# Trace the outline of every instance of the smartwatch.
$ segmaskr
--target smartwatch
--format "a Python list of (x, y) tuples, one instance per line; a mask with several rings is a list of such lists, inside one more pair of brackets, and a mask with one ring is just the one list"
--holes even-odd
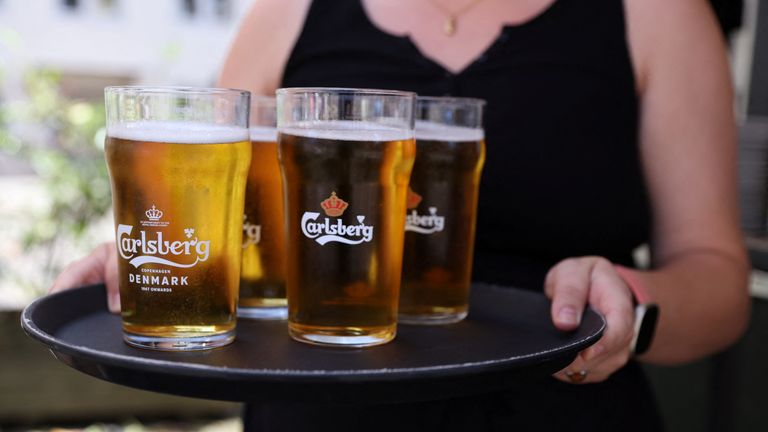
[(650, 295), (631, 269), (618, 265), (614, 265), (615, 269), (619, 275), (628, 286), (633, 296), (635, 307), (634, 335), (630, 347), (630, 352), (634, 355), (639, 355), (645, 353), (649, 348), (654, 336), (659, 316), (659, 307), (650, 299)]

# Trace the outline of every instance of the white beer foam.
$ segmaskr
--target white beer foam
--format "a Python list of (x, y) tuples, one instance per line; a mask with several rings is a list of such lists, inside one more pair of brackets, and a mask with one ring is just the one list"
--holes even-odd
[(297, 136), (320, 139), (326, 139), (346, 141), (391, 141), (413, 139), (413, 131), (385, 125), (378, 123), (336, 120), (334, 121), (312, 121), (300, 123), (293, 127), (281, 128), (278, 132)]
[(171, 121), (163, 122), (138, 121), (115, 125), (108, 125), (107, 136), (128, 140), (185, 144), (203, 144), (236, 142), (249, 140), (248, 129), (229, 126), (218, 126), (209, 124), (192, 122), (175, 122)]
[(447, 125), (433, 122), (421, 121), (416, 121), (416, 131), (415, 135), (417, 140), (451, 141), (452, 142), (479, 141), (484, 139), (484, 133), (483, 129)]
[(277, 142), (277, 130), (275, 127), (257, 126), (250, 126), (250, 137), (251, 141), (258, 142)]

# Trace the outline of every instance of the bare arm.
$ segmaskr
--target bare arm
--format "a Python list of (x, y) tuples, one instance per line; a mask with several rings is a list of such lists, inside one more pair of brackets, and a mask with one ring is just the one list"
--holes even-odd
[(311, 2), (307, 0), (256, 0), (246, 16), (232, 45), (220, 75), (218, 85), (248, 90), (255, 94), (272, 95), (278, 87), (291, 51), (299, 35)]
[(638, 73), (641, 96), (641, 154), (652, 204), (653, 217), (652, 252), (655, 270), (637, 273), (661, 307), (661, 317), (652, 349), (643, 357), (649, 361), (664, 363), (678, 363), (692, 360), (721, 349), (734, 341), (743, 331), (748, 320), (749, 300), (747, 289), (748, 266), (739, 225), (736, 177), (736, 136), (733, 111), (733, 98), (724, 44), (713, 15), (703, 0), (628, 0), (629, 34)]
[[(634, 274), (660, 306), (660, 320), (651, 349), (641, 357), (646, 361), (665, 364), (676, 364), (691, 361), (725, 348), (739, 337), (746, 327), (749, 311), (747, 284), (748, 266), (738, 219), (735, 153), (735, 131), (730, 80), (723, 41), (718, 32), (713, 15), (704, 0), (626, 0), (628, 33), (640, 98), (640, 152), (652, 207), (653, 228), (652, 239), (653, 270)], [(603, 381), (627, 362), (633, 332), (630, 290), (611, 264), (602, 257), (581, 257), (563, 260), (549, 271), (544, 290), (552, 299), (552, 318), (557, 327), (566, 330), (577, 326), (585, 302), (605, 315), (608, 327), (600, 341), (580, 354), (574, 362), (555, 376), (565, 382), (586, 383)]]

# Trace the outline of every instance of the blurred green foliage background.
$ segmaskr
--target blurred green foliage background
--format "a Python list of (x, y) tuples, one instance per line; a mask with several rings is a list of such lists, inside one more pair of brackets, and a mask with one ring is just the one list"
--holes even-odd
[(54, 258), (60, 242), (65, 242), (85, 248), (92, 247), (85, 235), (93, 224), (107, 214), (111, 205), (109, 181), (103, 151), (105, 116), (103, 103), (99, 101), (74, 100), (63, 95), (60, 88), (61, 74), (54, 70), (40, 69), (27, 72), (24, 80), (27, 97), (24, 101), (0, 104), (0, 151), (29, 164), (42, 181), (49, 204), (44, 212), (32, 216), (21, 236), (21, 244), (25, 253), (37, 252), (44, 262), (40, 263), (45, 277), (41, 287), (40, 278), (25, 278), (24, 274), (14, 273), (8, 263), (0, 267), (0, 278), (12, 278), (14, 283), (39, 295), (46, 290), (47, 285), (63, 265)]

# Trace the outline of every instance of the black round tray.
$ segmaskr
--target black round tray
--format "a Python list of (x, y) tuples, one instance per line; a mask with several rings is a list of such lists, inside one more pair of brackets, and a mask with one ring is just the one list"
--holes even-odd
[(476, 284), (472, 288), (470, 315), (461, 323), (442, 326), (419, 326), (399, 325), (395, 341), (377, 347), (362, 349), (316, 347), (290, 340), (285, 322), (239, 320), (236, 341), (229, 346), (208, 351), (174, 353), (143, 350), (130, 347), (123, 342), (120, 317), (107, 311), (104, 285), (84, 287), (41, 298), (28, 306), (22, 314), (22, 326), (30, 336), (47, 345), (58, 359), (77, 370), (111, 382), (147, 390), (202, 398), (269, 403), (301, 402), (324, 403), (373, 403), (436, 400), (508, 388), (526, 378), (538, 378), (556, 372), (569, 364), (579, 352), (598, 340), (605, 327), (604, 319), (592, 310), (585, 311), (580, 329), (566, 333), (557, 331), (550, 322), (549, 302), (542, 294), (515, 289)]

